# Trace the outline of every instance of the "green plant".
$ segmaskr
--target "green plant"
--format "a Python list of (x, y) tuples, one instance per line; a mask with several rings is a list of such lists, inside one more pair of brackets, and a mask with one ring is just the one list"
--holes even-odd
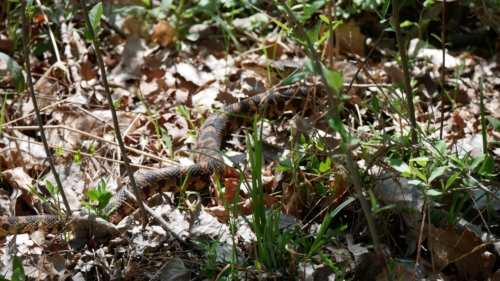
[(24, 269), (22, 262), (20, 258), (16, 256), (14, 256), (13, 259), (13, 271), (10, 280), (5, 278), (4, 277), (0, 275), (0, 281), (22, 281), (26, 280), (26, 277)]
[(91, 214), (99, 216), (105, 218), (108, 214), (103, 213), (103, 211), (108, 204), (112, 196), (111, 192), (106, 190), (106, 183), (102, 178), (98, 184), (97, 189), (90, 190), (87, 194), (87, 196), (90, 200), (98, 202), (97, 208), (87, 202), (82, 202), (83, 205), (88, 208), (88, 209)]
[(82, 34), (88, 41), (92, 43), (103, 31), (103, 29), (99, 27), (100, 19), (101, 21), (102, 11), (102, 4), (103, 3), (99, 2), (91, 9), (88, 15), (90, 22), (92, 26), (92, 31), (88, 30), (89, 29), (82, 31), (76, 29), (74, 30)]

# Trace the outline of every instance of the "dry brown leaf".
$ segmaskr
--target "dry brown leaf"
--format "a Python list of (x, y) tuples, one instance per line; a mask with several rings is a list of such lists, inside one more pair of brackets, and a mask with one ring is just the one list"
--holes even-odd
[(16, 202), (19, 197), (31, 208), (34, 210), (39, 210), (40, 205), (40, 201), (38, 197), (32, 192), (28, 186), (33, 186), (34, 180), (19, 167), (12, 170), (7, 170), (2, 173), (4, 178), (14, 190), (10, 198), (11, 200), (10, 215), (16, 215), (20, 216), (25, 214)]
[(361, 33), (360, 28), (355, 19), (351, 18), (348, 22), (340, 25), (337, 29), (340, 35), (340, 46), (343, 51), (358, 54), (356, 55), (365, 56), (365, 36)]
[(178, 39), (177, 34), (175, 28), (170, 25), (167, 21), (161, 20), (155, 26), (153, 32), (151, 36), (151, 42), (158, 44), (163, 47), (167, 46), (171, 43), (175, 43)]
[(456, 233), (456, 228), (452, 225), (448, 224), (445, 229), (437, 228), (431, 225), (424, 231), (431, 234), (427, 237), (429, 248), (432, 252), (436, 266), (441, 270), (451, 262), (455, 263), (462, 278), (482, 278), (487, 279), (491, 277), (493, 265), (495, 264), (496, 256), (486, 250), (482, 240), (472, 231), (466, 228), (460, 234)]

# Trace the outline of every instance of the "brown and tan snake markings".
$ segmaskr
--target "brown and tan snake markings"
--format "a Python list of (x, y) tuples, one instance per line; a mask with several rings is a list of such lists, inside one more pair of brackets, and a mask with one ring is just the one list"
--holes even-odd
[[(163, 192), (178, 192), (184, 183), (184, 190), (200, 190), (209, 185), (211, 175), (215, 173), (221, 175), (224, 169), (222, 156), (220, 149), (223, 138), (236, 130), (253, 122), (253, 118), (244, 118), (265, 112), (264, 118), (271, 120), (279, 119), (285, 111), (298, 112), (305, 109), (307, 97), (314, 87), (295, 85), (291, 85), (266, 92), (246, 99), (242, 101), (225, 107), (223, 112), (213, 112), (200, 128), (194, 149), (196, 164), (189, 166), (164, 168), (145, 172), (136, 172), (133, 177), (140, 191), (142, 199), (147, 199), (151, 196)], [(66, 224), (66, 218), (55, 215), (39, 215), (37, 216), (9, 217), (5, 216), (0, 217), (0, 237), (16, 233), (22, 233), (31, 232), (38, 229), (42, 229), (47, 233), (59, 233)], [(126, 197), (124, 191), (118, 191), (111, 199), (104, 211), (109, 214), (108, 221), (115, 224), (122, 220), (127, 215), (137, 207), (134, 202)], [(345, 83), (353, 79), (357, 69), (354, 65), (347, 63), (335, 63), (337, 70), (343, 70)], [(316, 90), (316, 94), (322, 95), (323, 90)], [(67, 225), (65, 230), (70, 230)], [(323, 86), (315, 86), (319, 89)]]

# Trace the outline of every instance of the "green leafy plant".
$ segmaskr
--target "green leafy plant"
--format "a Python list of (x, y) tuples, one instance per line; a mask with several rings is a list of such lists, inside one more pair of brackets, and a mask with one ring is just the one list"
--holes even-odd
[(13, 270), (12, 275), (10, 280), (0, 275), (0, 281), (22, 281), (26, 280), (26, 277), (24, 268), (22, 262), (20, 258), (16, 256), (14, 256), (13, 259)]
[(99, 204), (95, 207), (87, 202), (82, 202), (83, 205), (88, 208), (90, 213), (104, 218), (108, 215), (103, 212), (103, 211), (108, 204), (111, 198), (112, 193), (106, 190), (106, 183), (102, 178), (98, 184), (97, 189), (91, 190), (87, 194), (87, 196), (90, 200), (95, 201)]
[(81, 30), (75, 30), (78, 32), (84, 35), (84, 36), (89, 42), (93, 42), (103, 31), (103, 29), (98, 26), (100, 22), (102, 14), (102, 4), (103, 3), (99, 2), (91, 9), (88, 15), (92, 26), (93, 32), (89, 30), (79, 31)]

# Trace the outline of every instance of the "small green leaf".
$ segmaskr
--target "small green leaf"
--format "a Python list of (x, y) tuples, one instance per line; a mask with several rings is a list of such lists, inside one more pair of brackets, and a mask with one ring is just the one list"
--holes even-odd
[(327, 157), (325, 160), (325, 162), (321, 162), (319, 166), (319, 169), (320, 173), (325, 173), (331, 169), (331, 161), (330, 157)]
[(56, 149), (56, 153), (58, 157), (60, 157), (64, 156), (62, 147), (60, 146), (59, 145)]
[(97, 189), (100, 194), (104, 193), (105, 191), (106, 193), (106, 188), (107, 186), (105, 180), (101, 178), (99, 182), (98, 183)]
[(307, 71), (300, 71), (292, 74), (283, 80), (282, 84), (284, 85), (288, 85), (293, 84), (302, 80), (310, 76), (311, 74), (311, 72)]
[(119, 97), (117, 101), (113, 102), (113, 106), (115, 109), (119, 109), (119, 108), (121, 104), (122, 97)]
[(102, 192), (99, 198), (98, 208), (99, 210), (103, 210), (108, 204), (112, 196), (112, 193), (110, 192), (104, 192), (103, 194)]
[(94, 38), (93, 33), (92, 33), (88, 30), (84, 30), (83, 33), (84, 37), (89, 41), (94, 41)]
[(410, 21), (407, 20), (403, 22), (400, 24), (401, 29), (402, 28), (410, 27), (416, 24)]
[(13, 272), (11, 278), (12, 281), (24, 281), (26, 277), (25, 275), (24, 268), (22, 262), (20, 258), (16, 256), (14, 256), (13, 261)]
[(429, 177), (428, 182), (430, 183), (436, 178), (442, 175), (447, 167), (445, 166), (440, 166), (442, 167), (438, 167), (432, 170), (431, 175)]
[(90, 214), (98, 215), (97, 214), (97, 213), (94, 206), (93, 206), (87, 202), (83, 201), (82, 204), (84, 207), (88, 208)]
[(500, 131), (500, 120), (494, 117), (490, 116), (486, 116), (486, 117), (490, 123), (494, 128), (495, 129), (499, 131)]
[(102, 13), (102, 4), (103, 3), (99, 2), (90, 10), (89, 14), (89, 18), (92, 26), (92, 30), (95, 30), (97, 27), (101, 19)]
[(388, 11), (389, 5), (391, 1), (386, 0), (383, 5), (381, 14), (381, 18), (384, 19), (385, 19), (386, 15)]
[(324, 21), (324, 22), (328, 24), (329, 22), (329, 20), (327, 16), (323, 15), (319, 15), (319, 18)]
[(333, 88), (336, 93), (340, 93), (343, 86), (343, 79), (341, 74), (337, 72), (329, 70), (330, 69), (324, 68), (323, 68), (327, 81), (328, 85)]
[(93, 143), (89, 143), (89, 148), (92, 156), (96, 155), (95, 154), (95, 149), (93, 145)]
[(457, 173), (456, 173), (451, 176), (450, 177), (447, 181), (445, 185), (445, 189), (449, 188), (454, 182), (456, 179), (460, 174), (458, 171)]
[(442, 43), (442, 39), (437, 35), (433, 33), (431, 33), (431, 37), (432, 36), (440, 42)]
[(406, 163), (399, 159), (391, 158), (386, 158), (385, 161), (389, 163), (389, 165), (398, 171), (402, 173), (409, 174), (411, 174), (410, 168)]
[(428, 182), (428, 180), (426, 176), (426, 175), (423, 174), (419, 169), (413, 168), (412, 167), (412, 172), (414, 172), (417, 176), (419, 178), (423, 181), (426, 182)]
[(428, 196), (435, 197), (440, 196), (442, 195), (442, 191), (441, 191), (434, 189), (423, 189), (422, 192)]
[(74, 163), (79, 164), (81, 163), (81, 151), (78, 149), (76, 154), (74, 154)]
[(379, 100), (377, 96), (378, 95), (373, 95), (372, 98), (371, 102), (374, 113), (378, 114), (379, 112)]
[(409, 182), (407, 183), (414, 185), (418, 187), (424, 187), (426, 186), (425, 182), (418, 179), (412, 179), (407, 181)]
[(429, 157), (421, 156), (423, 157), (419, 157), (411, 159), (410, 162), (418, 162), (416, 163), (423, 167), (426, 166), (427, 162), (431, 161)]
[(473, 157), (473, 158), (468, 166), (468, 169), (472, 170), (476, 168), (478, 165), (483, 163), (486, 157), (486, 155), (480, 155)]
[(95, 190), (90, 190), (87, 194), (88, 198), (91, 200), (95, 201), (99, 201), (100, 194), (99, 191)]

